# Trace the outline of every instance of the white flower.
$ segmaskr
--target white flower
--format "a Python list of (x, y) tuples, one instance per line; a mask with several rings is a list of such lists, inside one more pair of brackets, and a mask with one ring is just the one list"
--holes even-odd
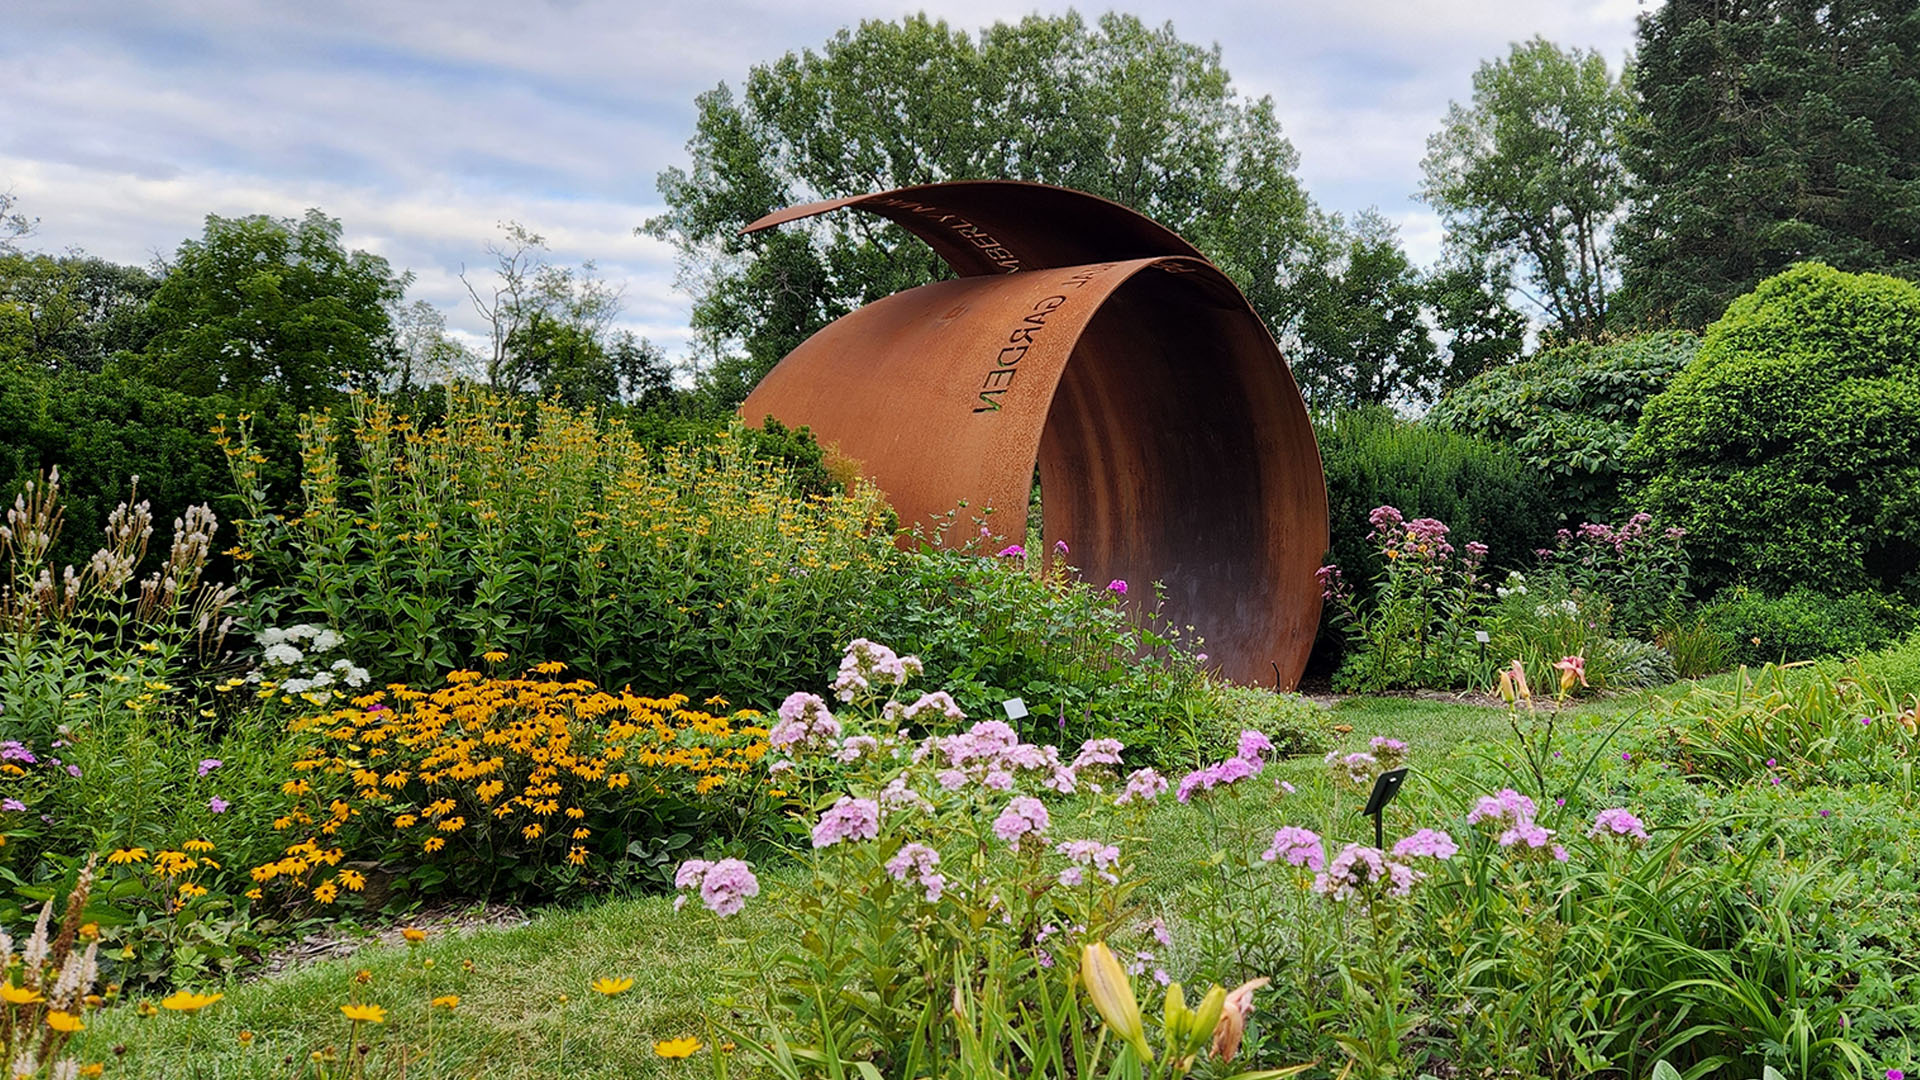
[(318, 631), (314, 636), (311, 647), (316, 652), (324, 652), (329, 650), (340, 643), (343, 639), (341, 635), (330, 628), (325, 628)]
[(304, 654), (297, 648), (290, 644), (282, 642), (267, 647), (262, 654), (267, 663), (290, 667), (301, 662), (304, 658)]

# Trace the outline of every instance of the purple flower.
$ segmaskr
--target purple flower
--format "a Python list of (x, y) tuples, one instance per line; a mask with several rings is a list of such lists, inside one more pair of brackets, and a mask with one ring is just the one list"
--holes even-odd
[(1061, 841), (1056, 847), (1056, 851), (1077, 865), (1071, 869), (1077, 880), (1068, 883), (1064, 872), (1061, 878), (1063, 884), (1078, 884), (1078, 867), (1092, 867), (1101, 879), (1109, 884), (1117, 884), (1118, 878), (1113, 872), (1122, 854), (1117, 846), (1094, 840)]
[(202, 759), (198, 764), (197, 769), (197, 775), (203, 778), (211, 772), (222, 767), (223, 763), (220, 759)]
[(1248, 729), (1241, 732), (1238, 743), (1238, 757), (1244, 759), (1259, 760), (1267, 753), (1273, 750), (1273, 745), (1269, 737), (1257, 730)]
[(842, 727), (829, 711), (823, 699), (813, 694), (797, 692), (788, 696), (778, 709), (780, 720), (768, 734), (769, 746), (774, 749), (790, 751), (795, 748), (818, 746), (835, 740), (841, 735)]
[(1626, 808), (1609, 808), (1599, 812), (1587, 834), (1590, 838), (1613, 837), (1625, 837), (1637, 843), (1646, 841), (1649, 837), (1641, 820)]
[(0, 743), (0, 762), (18, 762), (26, 764), (38, 764), (37, 759), (27, 747), (17, 740), (7, 740)]
[(215, 814), (221, 814), (227, 811), (231, 804), (227, 801), (217, 796), (209, 800), (208, 807), (211, 812)]
[(1120, 596), (1125, 596), (1128, 591), (1128, 585), (1126, 581), (1121, 579), (1114, 579), (1109, 582), (1106, 589)]
[(1832, 809), (1820, 809), (1819, 814), (1822, 818), (1830, 817), (1832, 813)]
[(0, 810), (12, 812), (19, 812), (27, 810), (26, 803), (14, 798), (7, 798), (3, 801), (0, 801)]
[(78, 766), (69, 764), (65, 766), (65, 770), (71, 777), (78, 778), (82, 776), (82, 771)]
[(1403, 741), (1383, 736), (1375, 736), (1370, 741), (1370, 749), (1382, 771), (1389, 771), (1397, 767), (1406, 759), (1409, 745)]
[(759, 895), (760, 886), (749, 865), (742, 860), (729, 858), (717, 861), (707, 868), (700, 884), (700, 893), (703, 904), (718, 917), (729, 917), (743, 909), (746, 899)]
[(1020, 837), (1030, 834), (1038, 835), (1044, 834), (1051, 824), (1045, 805), (1031, 796), (1015, 796), (995, 820), (992, 827), (995, 835), (1018, 851)]
[(1355, 788), (1362, 788), (1368, 785), (1380, 770), (1380, 762), (1372, 753), (1356, 752), (1342, 756), (1336, 751), (1329, 751), (1324, 759), (1336, 784), (1342, 783)]
[(1487, 823), (1497, 827), (1509, 827), (1532, 823), (1537, 811), (1536, 804), (1529, 798), (1512, 789), (1503, 789), (1493, 795), (1480, 798), (1468, 815), (1468, 822), (1475, 825)]
[(1260, 857), (1267, 862), (1284, 861), (1293, 866), (1306, 868), (1317, 873), (1324, 868), (1324, 849), (1321, 837), (1310, 830), (1294, 826), (1287, 826), (1276, 831), (1271, 845)]
[(1317, 874), (1313, 886), (1315, 891), (1338, 900), (1343, 900), (1370, 886), (1384, 886), (1386, 892), (1395, 896), (1406, 896), (1420, 875), (1405, 865), (1388, 860), (1378, 849), (1348, 843), (1324, 873)]
[(1887, 1070), (1885, 1074), (1885, 1080), (1905, 1080), (1905, 1074), (1901, 1069), (1893, 1068)]
[(1069, 553), (1069, 546), (1065, 540), (1057, 540), (1054, 545), (1054, 550), (1057, 555), (1064, 556)]
[(844, 795), (824, 813), (812, 831), (812, 846), (817, 849), (832, 846), (843, 841), (871, 840), (878, 837), (880, 809), (876, 800), (856, 799)]
[(705, 874), (712, 864), (704, 860), (691, 859), (682, 863), (677, 870), (674, 883), (677, 891), (697, 887)]
[(1631, 752), (1623, 751), (1621, 755), (1621, 760), (1624, 762), (1631, 762), (1632, 758)]
[(1444, 831), (1423, 828), (1417, 832), (1397, 842), (1391, 851), (1395, 858), (1423, 857), (1448, 860), (1459, 851), (1457, 843)]
[(996, 557), (1024, 557), (1026, 553), (1024, 547), (1017, 544), (1012, 544), (996, 553)]

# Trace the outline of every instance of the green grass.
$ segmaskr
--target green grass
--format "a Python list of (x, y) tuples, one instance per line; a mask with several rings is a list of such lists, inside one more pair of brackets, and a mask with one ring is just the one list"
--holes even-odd
[[(146, 1078), (264, 1078), (314, 1075), (307, 1056), (319, 1048), (345, 1049), (349, 1028), (338, 1007), (356, 998), (388, 1007), (389, 1023), (372, 1030), (368, 1075), (398, 1076), (398, 1049), (409, 1046), (406, 1076), (516, 1078), (564, 1076), (574, 1080), (693, 1075), (706, 1064), (662, 1061), (653, 1053), (654, 1042), (693, 1034), (706, 1040), (702, 1011), (725, 987), (724, 971), (747, 964), (744, 941), (713, 938), (709, 919), (675, 916), (669, 898), (600, 901), (578, 909), (545, 911), (527, 926), (448, 933), (411, 948), (372, 946), (347, 959), (316, 963), (277, 976), (226, 987), (227, 998), (195, 1017), (166, 1013), (146, 1019), (124, 1005), (98, 1013), (74, 1045), (82, 1060), (114, 1062), (113, 1047), (128, 1048), (113, 1073)], [(1509, 732), (1501, 710), (1415, 699), (1347, 700), (1334, 711), (1332, 722), (1353, 730), (1332, 736), (1341, 753), (1360, 748), (1376, 733), (1409, 742), (1417, 775), (1462, 748), (1497, 745)], [(1149, 819), (1141, 866), (1151, 880), (1172, 881), (1203, 844), (1197, 809), (1166, 800)], [(1330, 809), (1317, 757), (1277, 762), (1267, 778), (1294, 781), (1302, 794), (1284, 804), (1289, 820), (1319, 822)], [(744, 939), (771, 927), (776, 913), (763, 899), (726, 926)], [(1241, 823), (1256, 834), (1267, 805), (1261, 800), (1215, 812), (1243, 815)], [(589, 989), (602, 976), (633, 978), (633, 989), (610, 999)], [(429, 1038), (427, 1000), (446, 993), (461, 996), (456, 1012), (435, 1011)], [(762, 875), (771, 890), (781, 871)], [(364, 986), (354, 980), (361, 969), (371, 974)]]

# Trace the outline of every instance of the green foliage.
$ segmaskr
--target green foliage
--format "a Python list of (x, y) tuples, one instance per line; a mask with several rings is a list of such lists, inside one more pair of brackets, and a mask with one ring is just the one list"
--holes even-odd
[(1486, 547), (1468, 544), (1458, 554), (1448, 539), (1448, 526), (1432, 518), (1408, 520), (1393, 506), (1381, 506), (1368, 515), (1373, 528), (1367, 538), (1375, 556), (1369, 563), (1374, 577), (1370, 597), (1357, 596), (1340, 567), (1323, 567), (1319, 576), (1334, 619), (1346, 628), (1350, 647), (1334, 681), (1335, 689), (1375, 693), (1380, 690), (1458, 685), (1481, 681), (1486, 663), (1469, 636), (1487, 594), (1483, 576)]
[(1384, 408), (1342, 412), (1315, 427), (1328, 487), (1331, 536), (1329, 561), (1347, 570), (1372, 564), (1367, 539), (1369, 513), (1378, 506), (1397, 506), (1408, 518), (1433, 517), (1449, 523), (1456, 547), (1475, 540), (1489, 546), (1492, 566), (1514, 567), (1551, 538), (1559, 522), (1545, 478), (1510, 449), (1482, 439), (1400, 419)]
[(1318, 410), (1429, 400), (1441, 375), (1440, 361), (1422, 314), (1426, 293), (1416, 271), (1400, 246), (1396, 227), (1372, 211), (1359, 215), (1350, 230), (1336, 217), (1331, 222), (1334, 257), (1302, 272), (1297, 287), (1302, 306), (1298, 331), (1300, 350), (1290, 357), (1290, 367), (1311, 407)]
[(1807, 263), (1770, 279), (1738, 301), (1708, 330), (1697, 356), (1664, 392), (1648, 400), (1627, 456), (1647, 477), (1635, 500), (1661, 520), (1685, 527), (1696, 574), (1707, 589), (1741, 581), (1777, 594), (1803, 583), (1835, 594), (1875, 587), (1893, 590), (1920, 568), (1920, 286), (1880, 275), (1854, 275)]
[(57, 257), (0, 253), (0, 365), (17, 364), (27, 370), (72, 371), (100, 371), (117, 352), (142, 349), (154, 331), (147, 313), (147, 302), (157, 285), (156, 278), (144, 270), (78, 254)]
[(1111, 199), (1151, 217), (1190, 240), (1233, 277), (1278, 336), (1292, 325), (1299, 308), (1286, 284), (1317, 246), (1307, 200), (1294, 176), (1298, 155), (1281, 133), (1271, 99), (1248, 100), (1236, 94), (1215, 50), (1191, 45), (1132, 16), (1108, 14), (1092, 25), (1071, 13), (991, 25), (975, 37), (920, 15), (841, 31), (818, 52), (807, 49), (752, 68), (739, 92), (724, 84), (700, 96), (689, 170), (666, 169), (658, 180), (668, 211), (645, 224), (647, 233), (675, 244), (695, 293), (694, 327), (722, 360), (704, 377), (717, 402), (736, 403), (764, 372), (818, 328), (867, 302), (947, 275), (933, 252), (898, 228), (864, 214), (836, 215), (806, 224), (740, 237), (740, 227), (788, 203), (957, 179), (1004, 178), (1062, 185)]
[(812, 444), (797, 435), (747, 436), (736, 427), (653, 453), (625, 424), (548, 402), (533, 408), (480, 393), (454, 391), (442, 422), (413, 421), (382, 401), (356, 398), (350, 409), (310, 415), (302, 423), (300, 501), (284, 512), (269, 499), (257, 473), (271, 461), (250, 446), (245, 425), (222, 436), (247, 510), (238, 521), (252, 630), (312, 621), (345, 636), (348, 654), (383, 680), (431, 680), (496, 648), (517, 657), (564, 661), (601, 684), (766, 704), (764, 694), (824, 666), (854, 633), (868, 595), (895, 557), (884, 504), (870, 487), (811, 497), (798, 494), (787, 471), (759, 447), (804, 458)]
[(1798, 261), (1817, 260), (1852, 271), (1878, 270), (1909, 278), (1920, 272), (1920, 11), (1907, 0), (1865, 0), (1837, 5), (1790, 0), (1677, 0), (1649, 10), (1639, 22), (1635, 85), (1646, 119), (1632, 131), (1628, 161), (1635, 178), (1634, 200), (1618, 237), (1624, 268), (1624, 300), (1643, 324), (1701, 327), (1719, 318), (1730, 301)]
[(1655, 718), (1668, 727), (1668, 754), (1686, 774), (1699, 774), (1727, 783), (1762, 781), (1801, 785), (1885, 782), (1920, 759), (1920, 741), (1898, 718), (1901, 702), (1885, 683), (1870, 676), (1862, 665), (1816, 669), (1805, 677), (1791, 677), (1788, 669), (1770, 663), (1754, 674), (1742, 666), (1730, 687), (1695, 685), (1679, 698), (1659, 703)]
[(1425, 282), (1426, 298), (1435, 325), (1447, 339), (1442, 388), (1448, 391), (1484, 372), (1505, 367), (1518, 359), (1524, 349), (1528, 320), (1507, 299), (1512, 290), (1510, 273), (1456, 256), (1431, 272)]
[(1728, 591), (1701, 611), (1702, 622), (1730, 645), (1732, 657), (1742, 664), (1812, 660), (1830, 656), (1857, 656), (1895, 640), (1920, 624), (1920, 614), (1909, 604), (1877, 592), (1865, 591), (1832, 596), (1801, 585), (1776, 598), (1741, 586)]
[(297, 220), (257, 216), (230, 219), (209, 214), (202, 239), (183, 242), (147, 308), (156, 333), (143, 351), (129, 361), (129, 371), (148, 381), (200, 397), (220, 393), (249, 398), (269, 388), (298, 411), (335, 402), (351, 387), (371, 388), (391, 368), (395, 350), (389, 306), (400, 300), (410, 275), (393, 273), (385, 258), (341, 247), (341, 224), (316, 209)]
[(1204, 731), (1216, 727), (1218, 705), (1208, 690), (1194, 652), (1204, 650), (1204, 641), (1182, 641), (1183, 630), (1153, 612), (1131, 622), (1119, 599), (1103, 585), (1085, 582), (1058, 555), (1042, 570), (1039, 556), (988, 556), (978, 550), (990, 540), (985, 537), (959, 551), (928, 544), (908, 554), (888, 579), (878, 582), (863, 612), (869, 634), (923, 660), (928, 679), (948, 688), (965, 711), (978, 718), (1000, 715), (1003, 700), (1020, 696), (1031, 714), (1016, 723), (1026, 738), (1073, 744), (1092, 737), (1118, 738), (1150, 760), (1166, 760), (1193, 749)]
[(1428, 139), (1421, 197), (1438, 210), (1448, 230), (1447, 244), (1471, 263), (1520, 267), (1527, 286), (1525, 294), (1559, 333), (1592, 339), (1607, 328), (1609, 299), (1616, 275), (1609, 239), (1612, 220), (1626, 199), (1626, 173), (1619, 156), (1628, 130), (1635, 121), (1635, 105), (1626, 78), (1615, 79), (1598, 51), (1566, 50), (1540, 37), (1513, 45), (1509, 57), (1484, 63), (1475, 74), (1472, 107), (1451, 104), (1442, 129)]
[(1576, 342), (1544, 349), (1521, 363), (1492, 368), (1446, 393), (1427, 414), (1426, 421), (1438, 427), (1509, 444), (1534, 468), (1551, 478), (1551, 496), (1568, 521), (1604, 520), (1616, 510), (1628, 446), (1647, 398), (1661, 392), (1695, 357), (1700, 339), (1684, 332), (1665, 332), (1599, 344)]
[[(138, 476), (141, 498), (150, 503), (160, 546), (170, 543), (172, 524), (194, 503), (208, 501), (225, 513), (236, 492), (212, 433), (221, 413), (238, 411), (238, 400), (220, 395), (201, 398), (107, 373), (66, 370), (50, 372), (0, 366), (0, 485), (0, 492), (13, 492), (42, 471), (58, 466), (70, 521), (99, 523), (127, 493), (129, 478)], [(287, 411), (269, 406), (257, 413), (256, 436), (280, 461), (293, 457), (293, 419)], [(48, 557), (55, 570), (68, 564), (83, 565), (97, 546), (98, 534), (91, 526), (64, 530)], [(277, 487), (292, 480), (292, 469), (269, 467), (264, 478)]]

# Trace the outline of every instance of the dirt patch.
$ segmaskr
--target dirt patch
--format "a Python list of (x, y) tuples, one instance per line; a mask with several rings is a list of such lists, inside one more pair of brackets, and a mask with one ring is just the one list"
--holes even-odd
[(410, 916), (350, 930), (329, 929), (316, 932), (275, 950), (263, 957), (261, 963), (247, 971), (250, 978), (265, 978), (320, 961), (349, 957), (367, 947), (400, 945), (405, 942), (403, 931), (410, 928), (422, 930), (434, 938), (483, 928), (524, 926), (532, 920), (522, 908), (506, 904), (463, 904), (424, 909)]

